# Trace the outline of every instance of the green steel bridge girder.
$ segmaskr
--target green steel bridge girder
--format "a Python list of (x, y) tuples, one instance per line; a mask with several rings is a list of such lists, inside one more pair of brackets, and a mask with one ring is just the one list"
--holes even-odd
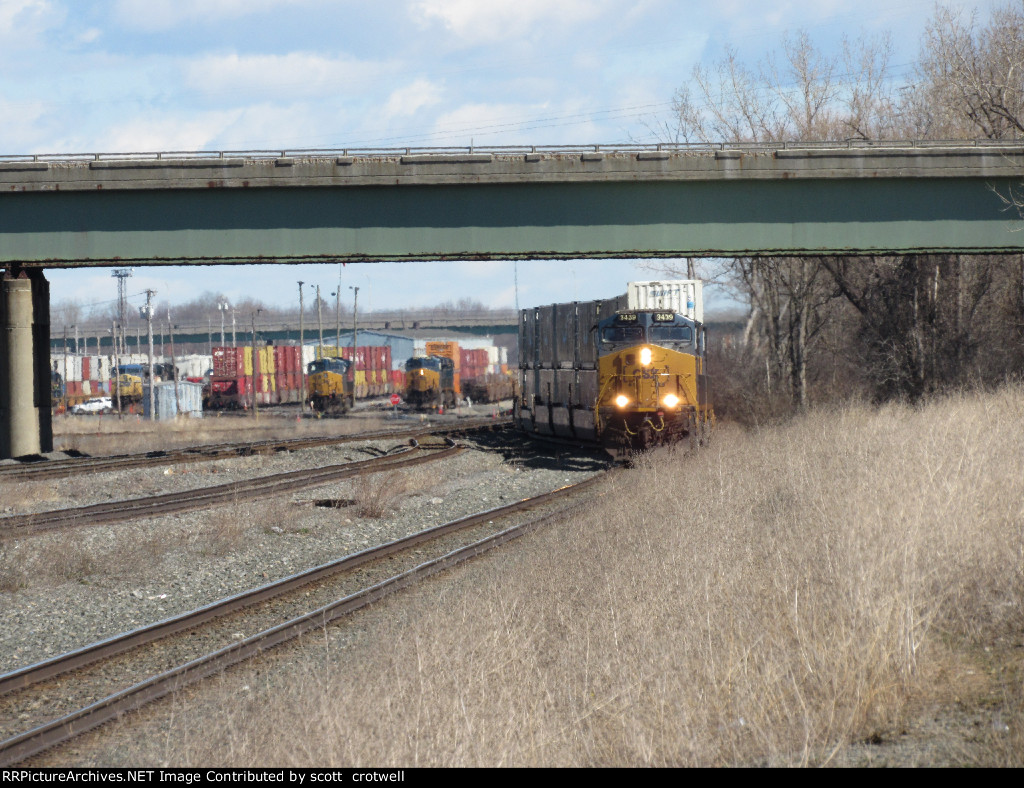
[(247, 188), (146, 188), (126, 190), (12, 191), (0, 194), (0, 267), (71, 267), (130, 263), (134, 265), (316, 261), (384, 261), (456, 259), (529, 259), (956, 252), (1000, 253), (1024, 251), (1021, 216), (1001, 199), (1019, 185), (1020, 177), (870, 177), (795, 179), (649, 180), (486, 183), (478, 182), (343, 186), (306, 185)]

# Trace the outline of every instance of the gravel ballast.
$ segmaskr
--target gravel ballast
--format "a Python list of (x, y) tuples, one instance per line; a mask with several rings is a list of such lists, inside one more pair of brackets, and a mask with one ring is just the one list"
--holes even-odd
[[(484, 439), (490, 446), (468, 441), (471, 448), (456, 457), (401, 471), (387, 471), (271, 499), (236, 503), (192, 513), (108, 526), (79, 527), (65, 532), (12, 539), (0, 545), (0, 614), (7, 624), (0, 633), (0, 672), (6, 672), (210, 603), (214, 601), (428, 527), (580, 481), (602, 470), (606, 461), (598, 455), (534, 454), (528, 445), (494, 450), (509, 437)], [(248, 477), (361, 460), (396, 447), (399, 441), (374, 442), (308, 449), (291, 453), (97, 475), (64, 483), (66, 506), (210, 486)], [(15, 499), (4, 489), (2, 510), (17, 512), (56, 509), (61, 504), (20, 495)], [(377, 502), (386, 510), (380, 518), (364, 514)], [(330, 508), (316, 503), (334, 501)]]

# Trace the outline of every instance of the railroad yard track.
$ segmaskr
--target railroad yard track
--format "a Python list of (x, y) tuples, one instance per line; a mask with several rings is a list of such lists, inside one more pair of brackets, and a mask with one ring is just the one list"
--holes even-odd
[(0, 676), (0, 766), (14, 765), (131, 711), (360, 609), (399, 590), (507, 542), (577, 507), (591, 487), (621, 469), (612, 469), (566, 487), (438, 525), (251, 590), (198, 609)]
[(207, 462), (235, 457), (278, 453), (331, 445), (391, 438), (419, 438), (426, 435), (443, 435), (462, 434), (476, 430), (508, 427), (511, 422), (507, 419), (474, 418), (451, 425), (420, 426), (395, 430), (380, 430), (340, 436), (317, 436), (287, 439), (276, 439), (204, 445), (134, 454), (43, 460), (0, 465), (0, 481), (29, 481), (105, 472), (110, 472), (170, 464)]
[(414, 441), (398, 453), (391, 453), (361, 461), (344, 463), (325, 467), (299, 470), (242, 480), (220, 485), (133, 499), (106, 502), (84, 506), (0, 517), (0, 536), (31, 534), (83, 525), (98, 525), (197, 510), (242, 499), (253, 500), (322, 485), (359, 475), (400, 469), (448, 457), (465, 449), (448, 438), (443, 446), (422, 446)]

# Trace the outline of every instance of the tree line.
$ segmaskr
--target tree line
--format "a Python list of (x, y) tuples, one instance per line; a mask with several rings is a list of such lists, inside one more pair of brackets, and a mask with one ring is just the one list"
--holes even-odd
[[(719, 396), (725, 408), (744, 418), (758, 420), (822, 401), (854, 395), (914, 400), (949, 387), (992, 384), (1024, 374), (1024, 255), (916, 255), (885, 257), (746, 258), (698, 264), (697, 272), (732, 289), (750, 309), (742, 341), (725, 343), (719, 350)], [(995, 9), (987, 23), (979, 24), (977, 17), (939, 6), (928, 23), (908, 82), (899, 85), (892, 77), (893, 46), (890, 36), (844, 40), (837, 51), (823, 52), (805, 32), (784, 37), (779, 48), (751, 68), (731, 49), (710, 67), (696, 66), (691, 81), (674, 95), (674, 121), (660, 129), (662, 135), (676, 142), (765, 142), (912, 139), (1019, 139), (1024, 137), (1024, 0)], [(1020, 194), (1000, 195), (1012, 210), (1024, 207)]]

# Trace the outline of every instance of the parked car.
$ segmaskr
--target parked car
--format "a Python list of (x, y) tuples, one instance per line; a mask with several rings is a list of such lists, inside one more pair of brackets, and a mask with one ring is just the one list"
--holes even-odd
[(113, 404), (110, 397), (101, 397), (87, 400), (86, 402), (74, 405), (71, 409), (71, 413), (76, 415), (89, 414), (107, 414), (113, 412)]

